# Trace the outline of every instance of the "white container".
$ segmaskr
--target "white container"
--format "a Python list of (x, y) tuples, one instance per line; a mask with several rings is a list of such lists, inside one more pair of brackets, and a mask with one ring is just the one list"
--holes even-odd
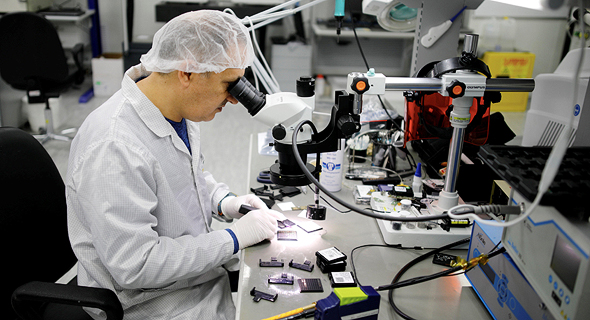
[(91, 60), (93, 77), (93, 87), (94, 95), (98, 97), (109, 97), (121, 88), (121, 83), (123, 78), (124, 72), (123, 59), (121, 54), (113, 54), (106, 53), (98, 58), (94, 58)]
[(343, 153), (344, 145), (344, 140), (340, 140), (340, 150), (332, 152), (321, 153), (321, 161), (322, 169), (320, 177), (320, 182), (328, 191), (332, 192), (336, 192), (341, 190), (342, 186), (342, 179), (343, 161), (344, 157)]
[(405, 199), (404, 199), (400, 201), (401, 205), (401, 211), (410, 211), (411, 209), (411, 204), (412, 204), (411, 200)]
[[(28, 99), (26, 95), (22, 99), (22, 105), (23, 111), (28, 119), (31, 129), (32, 133), (40, 133), (41, 128), (46, 128), (45, 119), (45, 103), (36, 103), (32, 104), (28, 103)], [(49, 98), (49, 103), (52, 113), (53, 125), (54, 129), (59, 128), (63, 123), (63, 118), (61, 110), (61, 96), (58, 98)]]

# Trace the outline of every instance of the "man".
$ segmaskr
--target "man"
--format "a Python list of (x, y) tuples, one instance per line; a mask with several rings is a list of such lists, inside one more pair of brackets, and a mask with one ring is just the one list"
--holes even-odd
[[(73, 249), (79, 261), (78, 280), (79, 285), (108, 288), (116, 293), (123, 306), (126, 319), (233, 319), (235, 315), (227, 272), (223, 266), (232, 259), (238, 250), (275, 236), (278, 219), (285, 219), (280, 213), (268, 209), (260, 199), (252, 195), (236, 197), (225, 184), (219, 183), (203, 168), (204, 160), (200, 150), (199, 121), (209, 121), (229, 102), (235, 104), (237, 100), (227, 92), (228, 85), (243, 76), (244, 70), (252, 61), (254, 53), (246, 29), (235, 16), (217, 11), (202, 10), (184, 14), (173, 19), (155, 34), (152, 49), (141, 57), (141, 64), (131, 68), (126, 72), (121, 89), (87, 118), (72, 143), (66, 180), (69, 234)], [(240, 219), (228, 229), (213, 231), (210, 226), (212, 215)], [(243, 216), (237, 211), (243, 203), (259, 208)], [(101, 318), (98, 310), (88, 309), (93, 318)]]

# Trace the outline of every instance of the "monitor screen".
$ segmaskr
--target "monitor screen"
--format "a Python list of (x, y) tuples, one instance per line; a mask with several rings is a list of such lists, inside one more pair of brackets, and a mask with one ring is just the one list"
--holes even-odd
[(551, 262), (551, 268), (562, 281), (568, 289), (572, 292), (574, 291), (575, 284), (581, 260), (580, 255), (575, 248), (566, 241), (563, 237), (558, 235), (556, 241)]

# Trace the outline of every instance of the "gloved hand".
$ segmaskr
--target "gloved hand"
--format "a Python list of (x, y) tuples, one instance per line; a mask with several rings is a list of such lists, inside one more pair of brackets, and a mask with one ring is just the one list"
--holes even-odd
[(287, 219), (282, 213), (274, 210), (268, 209), (264, 209), (261, 211), (263, 211), (267, 214), (275, 218), (276, 220), (283, 221)]
[(260, 242), (266, 239), (272, 239), (278, 230), (276, 218), (260, 210), (253, 210), (234, 223), (230, 228), (234, 233), (238, 241), (239, 249), (242, 249)]
[(258, 197), (252, 194), (241, 196), (235, 196), (237, 197), (229, 196), (222, 200), (221, 205), (221, 210), (223, 214), (232, 218), (240, 218), (244, 215), (238, 212), (241, 205), (245, 204), (259, 209), (269, 210), (265, 203)]

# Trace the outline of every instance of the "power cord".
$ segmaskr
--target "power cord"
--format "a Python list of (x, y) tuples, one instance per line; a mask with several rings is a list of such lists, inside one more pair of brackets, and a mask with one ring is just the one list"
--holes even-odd
[[(351, 18), (352, 25), (352, 29), (355, 37), (356, 42), (363, 60), (368, 71), (370, 68), (363, 51), (356, 30), (355, 24), (354, 22), (355, 18)], [(394, 120), (385, 106), (385, 105), (380, 95), (377, 95), (383, 109), (389, 118), (396, 127), (397, 129), (401, 131), (402, 130), (399, 126)]]
[[(413, 266), (418, 263), (435, 254), (451, 248), (465, 244), (469, 242), (471, 238), (465, 238), (458, 241), (444, 246), (424, 254), (414, 259), (404, 266), (396, 275), (392, 281), (392, 285), (393, 284), (397, 283), (402, 276)], [(403, 318), (409, 320), (413, 320), (413, 318), (406, 314), (400, 309), (398, 308), (393, 299), (393, 288), (388, 291), (388, 299), (391, 306), (395, 312)]]

